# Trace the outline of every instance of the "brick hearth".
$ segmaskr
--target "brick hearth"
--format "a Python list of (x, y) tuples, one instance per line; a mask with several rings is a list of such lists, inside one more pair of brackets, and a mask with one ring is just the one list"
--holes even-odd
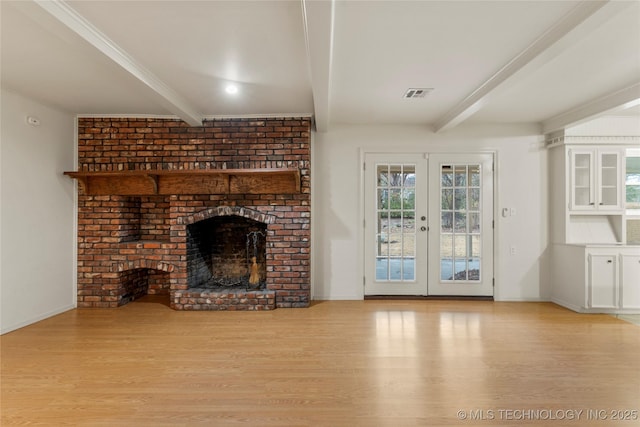
[[(78, 243), (78, 307), (117, 307), (146, 294), (167, 294), (172, 308), (187, 310), (212, 310), (269, 309), (277, 307), (307, 307), (310, 296), (310, 124), (308, 118), (286, 119), (230, 119), (206, 121), (202, 127), (191, 127), (176, 119), (80, 118), (78, 124), (78, 144), (79, 172), (146, 170), (297, 169), (300, 174), (300, 192), (284, 194), (183, 194), (133, 196), (113, 195), (88, 195), (79, 190)], [(263, 224), (266, 229), (263, 272), (266, 288), (259, 290), (222, 290), (189, 288), (187, 267), (187, 225), (219, 217), (238, 217)]]

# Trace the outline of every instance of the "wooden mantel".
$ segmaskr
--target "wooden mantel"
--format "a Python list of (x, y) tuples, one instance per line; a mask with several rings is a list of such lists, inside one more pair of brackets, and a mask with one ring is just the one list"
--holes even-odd
[(129, 195), (133, 196), (156, 195), (230, 194), (291, 194), (300, 192), (300, 173), (298, 169), (264, 169), (225, 169), (161, 170), (105, 171), (88, 172), (68, 171), (63, 174), (77, 179), (84, 194), (89, 195)]

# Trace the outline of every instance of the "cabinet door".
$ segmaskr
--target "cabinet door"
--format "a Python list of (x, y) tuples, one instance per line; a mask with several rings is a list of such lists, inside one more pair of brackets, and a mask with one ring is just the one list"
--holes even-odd
[(593, 150), (586, 151), (571, 150), (571, 183), (571, 199), (570, 208), (574, 210), (596, 210), (595, 199), (595, 190), (594, 192), (595, 180), (594, 166), (595, 160)]
[(621, 207), (621, 184), (622, 180), (621, 169), (621, 157), (619, 152), (615, 151), (599, 151), (597, 158), (598, 169), (597, 184), (597, 197), (598, 209), (615, 209)]
[(589, 254), (589, 308), (617, 308), (617, 290), (616, 255), (597, 255)]
[(621, 296), (622, 308), (640, 308), (640, 256), (636, 255), (621, 255)]

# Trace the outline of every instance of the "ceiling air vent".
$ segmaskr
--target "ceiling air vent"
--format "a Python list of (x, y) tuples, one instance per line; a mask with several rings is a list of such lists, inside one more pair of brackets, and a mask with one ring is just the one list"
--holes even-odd
[(410, 88), (404, 93), (403, 98), (408, 99), (420, 98), (424, 98), (427, 94), (434, 90), (432, 89), (434, 88)]

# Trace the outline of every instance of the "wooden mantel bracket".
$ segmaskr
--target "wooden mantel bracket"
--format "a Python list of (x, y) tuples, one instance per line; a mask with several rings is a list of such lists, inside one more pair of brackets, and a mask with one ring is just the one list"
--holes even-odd
[(112, 171), (81, 172), (77, 171), (68, 171), (63, 173), (78, 180), (82, 192), (87, 195), (129, 195), (133, 196), (156, 195), (230, 194), (292, 194), (301, 192), (300, 171), (297, 169), (286, 169), (264, 168), (257, 169), (155, 170)]

